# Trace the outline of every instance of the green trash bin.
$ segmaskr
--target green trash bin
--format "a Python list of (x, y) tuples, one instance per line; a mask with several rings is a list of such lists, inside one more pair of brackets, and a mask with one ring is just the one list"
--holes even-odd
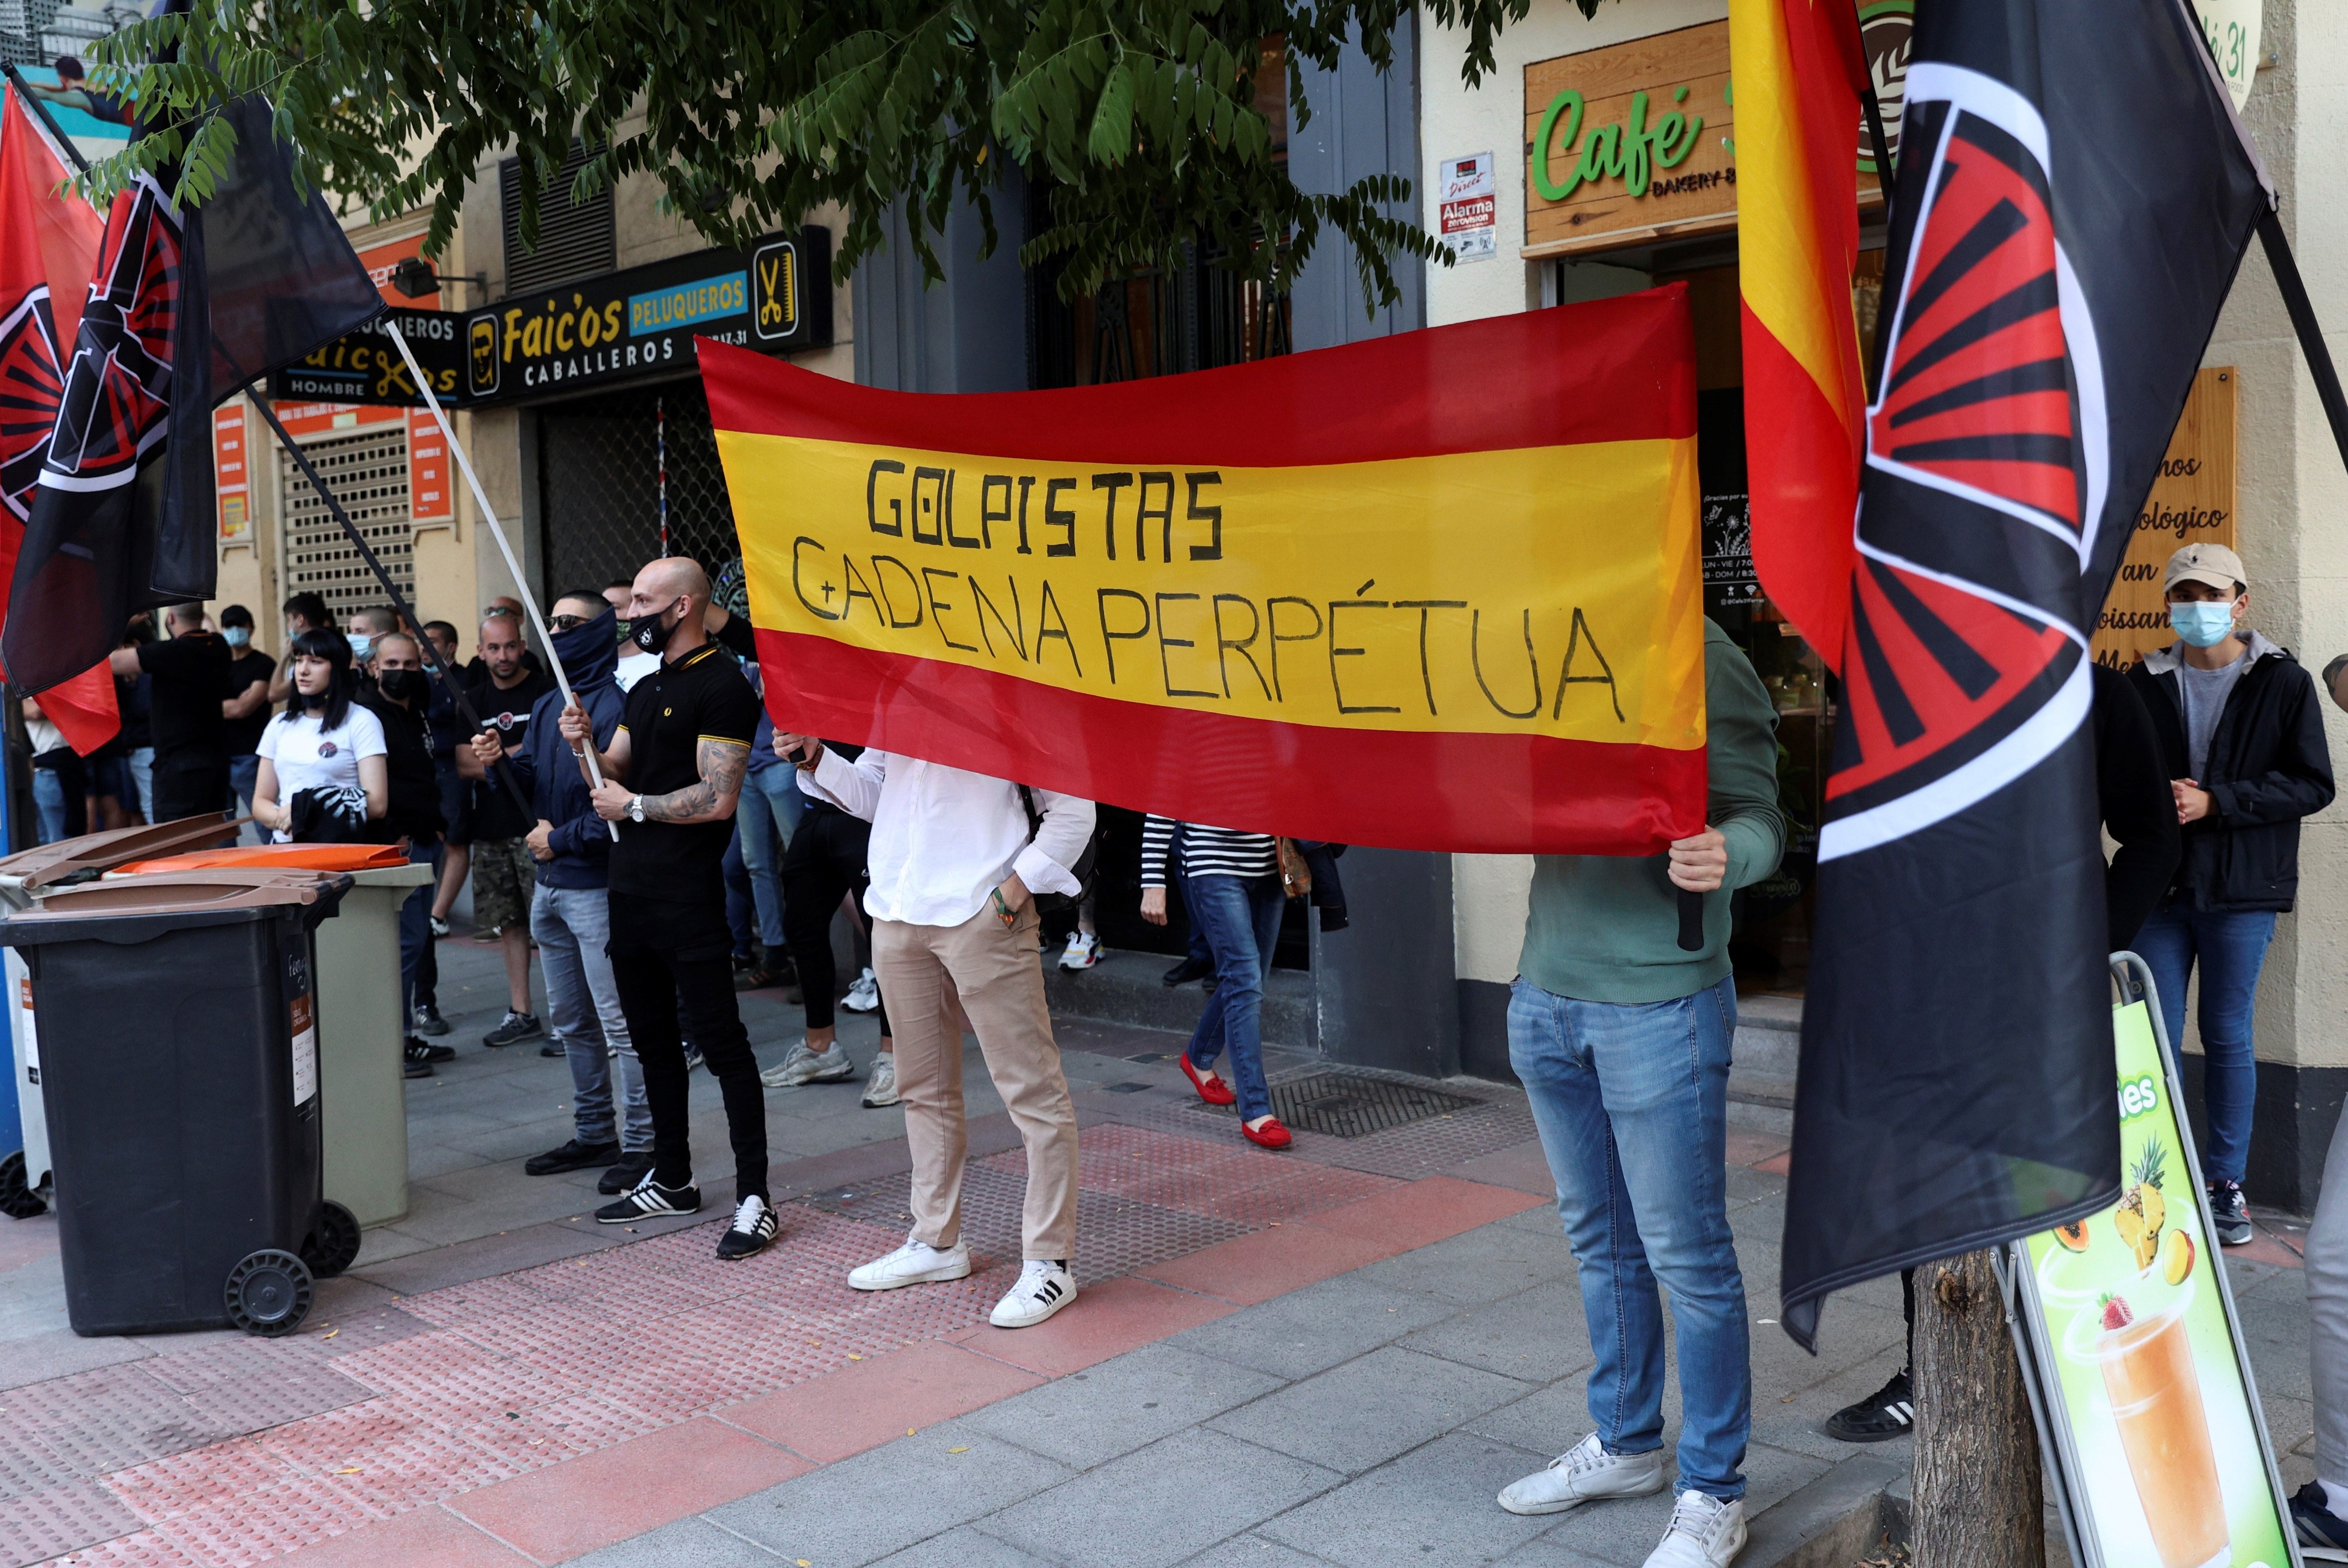
[(342, 897), (336, 918), (317, 928), (320, 1070), (324, 1088), (322, 1135), (324, 1196), (348, 1208), (362, 1226), (376, 1226), (405, 1216), (409, 1205), (406, 1095), (402, 1047), (407, 1031), (402, 1013), (398, 913), (414, 889), (434, 880), (429, 863), (410, 864), (348, 872), (354, 885)]

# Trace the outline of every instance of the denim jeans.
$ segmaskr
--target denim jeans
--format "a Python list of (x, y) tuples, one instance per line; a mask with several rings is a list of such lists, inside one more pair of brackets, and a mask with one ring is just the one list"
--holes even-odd
[(38, 830), (38, 842), (43, 845), (61, 841), (68, 836), (68, 812), (66, 786), (57, 770), (46, 768), (36, 768), (32, 772)]
[(783, 855), (797, 830), (807, 799), (797, 785), (798, 769), (786, 762), (746, 773), (736, 810), (741, 856), (752, 886), (757, 943), (778, 954), (787, 943), (781, 876)]
[(128, 753), (125, 759), (130, 778), (135, 787), (140, 815), (150, 823), (154, 821), (152, 787), (154, 750), (151, 746), (134, 748)]
[(1194, 928), (1203, 932), (1213, 958), (1218, 981), (1187, 1048), (1191, 1065), (1204, 1071), (1228, 1048), (1241, 1119), (1248, 1122), (1272, 1112), (1262, 1064), (1261, 1024), (1262, 1002), (1286, 899), (1278, 874), (1247, 877), (1218, 874), (1189, 877), (1184, 884), (1187, 909)]
[[(257, 781), (258, 756), (253, 753), (231, 757), (229, 763), (231, 788), (237, 812), (240, 816), (250, 816), (252, 798)], [(266, 835), (261, 832), (257, 823), (248, 823), (240, 832), (239, 842), (256, 843), (265, 841)]]
[(1671, 1298), (1682, 1390), (1682, 1429), (1677, 1453), (1681, 1486), (1725, 1499), (1741, 1497), (1751, 1414), (1750, 1343), (1745, 1291), (1725, 1212), (1725, 1091), (1736, 1016), (1733, 983), (1729, 978), (1691, 996), (1642, 1006), (1598, 1004), (1552, 995), (1519, 978), (1513, 985), (1508, 1019), (1511, 1064), (1525, 1087), (1556, 1186), (1563, 1228), (1577, 1263), (1594, 1363), (1588, 1380), (1588, 1406), (1602, 1443), (1613, 1453), (1653, 1452), (1662, 1447), (1665, 1347), (1658, 1281)]
[(626, 1153), (648, 1152), (654, 1140), (642, 1067), (633, 1048), (609, 957), (609, 893), (603, 889), (553, 889), (541, 882), (535, 887), (530, 912), (530, 932), (541, 951), (552, 1040), (563, 1046), (573, 1078), (574, 1136), (582, 1143), (605, 1143), (614, 1140), (613, 1068), (617, 1068), (620, 1103), (618, 1140)]
[(2199, 958), (2200, 990), (2197, 1013), (2205, 1060), (2204, 1104), (2209, 1133), (2201, 1154), (2206, 1180), (2241, 1181), (2252, 1128), (2256, 1079), (2251, 1026), (2257, 985), (2277, 918), (2273, 912), (2205, 912), (2194, 910), (2190, 893), (2173, 895), (2153, 912), (2136, 938), (2135, 948), (2153, 975), (2171, 1048), (2181, 1049), (2188, 979)]

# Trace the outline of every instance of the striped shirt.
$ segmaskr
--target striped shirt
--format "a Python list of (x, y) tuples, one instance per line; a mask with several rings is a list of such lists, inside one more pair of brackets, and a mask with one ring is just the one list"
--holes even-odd
[(1166, 861), (1179, 833), (1185, 876), (1221, 875), (1254, 877), (1276, 873), (1278, 866), (1274, 837), (1262, 833), (1184, 823), (1153, 814), (1146, 817), (1141, 858), (1141, 886), (1164, 886)]

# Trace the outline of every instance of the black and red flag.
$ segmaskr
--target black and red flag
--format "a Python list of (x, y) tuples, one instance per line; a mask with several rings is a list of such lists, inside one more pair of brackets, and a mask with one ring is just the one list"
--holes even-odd
[(181, 208), (162, 180), (144, 174), (115, 198), (82, 314), (13, 576), (0, 653), (11, 682), (37, 694), (105, 659), (134, 612), (152, 605), (211, 597), (217, 572), (209, 410), (242, 387), (371, 320), (385, 306), (323, 198), (298, 196), (287, 150), (273, 133), (269, 103), (255, 93), (215, 110), (235, 132), (229, 165), (201, 208)]
[(1828, 1293), (1898, 1268), (2024, 1236), (2116, 1201), (2120, 1174), (2090, 696), (2090, 635), (2255, 224), (2274, 197), (2183, 0), (1978, 0), (1918, 8), (1884, 287), (1882, 382), (1869, 409), (1848, 627), (1836, 655), (1843, 691), (1822, 823), (1813, 970), (1806, 1006), (1782, 1274), (1784, 1326), (1807, 1346)]

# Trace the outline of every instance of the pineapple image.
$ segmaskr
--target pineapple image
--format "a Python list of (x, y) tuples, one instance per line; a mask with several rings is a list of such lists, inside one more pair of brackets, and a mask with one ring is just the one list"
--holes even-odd
[(2129, 1171), (2130, 1186), (2114, 1212), (2114, 1226), (2121, 1240), (2132, 1249), (2140, 1270), (2150, 1268), (2157, 1255), (2161, 1233), (2166, 1220), (2166, 1201), (2162, 1189), (2165, 1177), (2166, 1150), (2157, 1139), (2148, 1139)]

